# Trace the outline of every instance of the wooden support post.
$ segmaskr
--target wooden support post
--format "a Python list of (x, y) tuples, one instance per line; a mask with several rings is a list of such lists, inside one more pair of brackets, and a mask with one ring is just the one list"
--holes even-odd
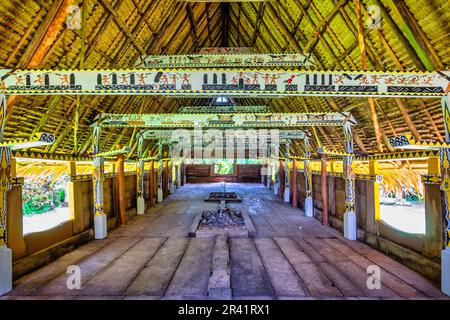
[(149, 206), (152, 207), (154, 206), (154, 161), (150, 161), (149, 172)]
[[(84, 217), (81, 211), (82, 199), (82, 193), (78, 189), (79, 183), (75, 182), (71, 180), (68, 186), (68, 205), (71, 218), (73, 222), (73, 234), (77, 234), (81, 232), (85, 229), (85, 224)], [(76, 161), (71, 161), (67, 163), (69, 177), (76, 176), (77, 173), (76, 168)]]
[(287, 158), (285, 161), (284, 170), (284, 178), (285, 184), (283, 192), (283, 196), (284, 202), (289, 203), (290, 201), (291, 193), (291, 189), (290, 176), (291, 178), (290, 171), (290, 162)]
[(295, 158), (293, 161), (292, 184), (292, 206), (293, 208), (297, 208), (298, 206), (298, 191), (297, 178), (298, 172), (297, 161)]
[(164, 197), (168, 197), (169, 193), (169, 170), (168, 161), (164, 161), (164, 175), (163, 179), (164, 183), (163, 188), (163, 193)]
[[(440, 157), (441, 183), (441, 189), (443, 192), (444, 210), (444, 250), (441, 251), (441, 290), (446, 294), (450, 296), (450, 211), (449, 207), (450, 191), (450, 148), (440, 148), (439, 151)], [(446, 142), (450, 144), (450, 93), (447, 93), (447, 96), (442, 98), (442, 105)]]
[(137, 214), (141, 215), (145, 213), (145, 209), (144, 190), (144, 161), (139, 159), (136, 165), (136, 179), (137, 185), (136, 183), (137, 193)]
[(327, 158), (326, 154), (322, 154), (321, 157), (321, 182), (322, 204), (322, 222), (325, 226), (329, 224), (329, 213), (328, 198), (327, 177)]
[[(374, 182), (373, 183), (373, 196), (374, 200), (373, 204), (374, 212), (374, 217), (375, 221), (381, 220), (380, 219), (380, 183), (376, 181)], [(369, 161), (369, 174), (372, 175), (378, 175), (379, 173), (379, 163), (376, 161), (373, 160)]]
[(11, 150), (7, 147), (0, 147), (0, 296), (12, 290), (12, 250), (7, 247), (7, 194), (11, 187), (10, 181), (11, 167)]
[(125, 154), (121, 154), (117, 156), (117, 171), (118, 169), (117, 176), (118, 192), (119, 214), (119, 225), (125, 225), (127, 222), (125, 196), (125, 183), (124, 166)]
[(343, 174), (345, 181), (346, 198), (345, 201), (344, 226), (344, 237), (349, 240), (357, 240), (357, 227), (355, 209), (355, 189), (354, 156), (352, 155), (353, 151), (353, 141), (352, 130), (350, 124), (344, 124), (344, 132), (346, 152), (350, 155), (343, 156), (344, 168)]
[(163, 162), (160, 160), (158, 163), (157, 181), (158, 185), (157, 192), (157, 200), (159, 203), (163, 201), (164, 198), (163, 193)]
[(304, 139), (305, 155), (304, 165), (305, 187), (305, 202), (304, 207), (305, 215), (308, 217), (313, 217), (314, 207), (313, 208), (312, 189), (312, 177), (310, 169), (311, 148), (310, 146), (309, 139)]
[[(435, 257), (439, 256), (443, 246), (442, 228), (443, 220), (441, 193), (441, 189), (439, 185), (435, 184), (424, 184), (425, 210), (425, 231), (423, 247), (423, 254), (429, 257)], [(428, 167), (428, 175), (439, 175), (440, 173), (439, 157), (432, 157), (427, 159)]]
[(104, 239), (107, 235), (107, 217), (104, 211), (103, 187), (104, 177), (104, 158), (102, 157), (95, 156), (100, 150), (100, 133), (101, 127), (97, 124), (93, 129), (92, 143), (93, 155), (94, 153), (93, 162), (94, 169), (93, 174), (93, 178), (94, 204), (94, 239)]
[(185, 169), (186, 171), (185, 163), (183, 160), (181, 163), (181, 186), (184, 186), (185, 182)]
[(281, 160), (279, 160), (279, 169), (280, 181), (279, 192), (279, 196), (282, 200), (284, 196), (285, 184), (285, 173), (284, 162)]
[[(365, 222), (365, 226), (363, 226), (368, 233), (379, 235), (379, 227), (378, 222), (380, 218), (380, 183), (376, 179), (373, 181), (369, 181), (363, 182), (366, 187), (366, 203), (365, 207), (366, 213), (366, 219), (362, 220)], [(379, 174), (378, 162), (374, 160), (369, 160), (369, 174), (375, 176)]]
[(140, 159), (143, 157), (143, 151), (144, 140), (142, 132), (138, 137), (137, 152), (138, 161), (136, 165), (136, 182), (137, 206), (137, 210), (136, 210), (138, 215), (143, 215), (145, 212), (144, 186), (144, 161)]

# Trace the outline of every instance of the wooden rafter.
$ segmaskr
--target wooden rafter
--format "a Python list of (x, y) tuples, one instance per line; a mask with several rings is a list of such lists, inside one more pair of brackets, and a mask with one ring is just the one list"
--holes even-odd
[(188, 3), (186, 7), (188, 17), (190, 24), (190, 31), (192, 39), (194, 43), (195, 48), (198, 48), (199, 46), (199, 42), (197, 34), (197, 26), (195, 20), (194, 13), (191, 4)]
[(414, 123), (409, 115), (407, 108), (403, 101), (399, 98), (394, 98), (395, 101), (405, 121), (412, 133), (415, 139), (419, 141), (421, 140), (421, 137)]

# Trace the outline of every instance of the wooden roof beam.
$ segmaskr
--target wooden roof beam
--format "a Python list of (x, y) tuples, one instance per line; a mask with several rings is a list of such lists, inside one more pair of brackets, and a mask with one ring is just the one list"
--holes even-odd
[[(28, 68), (33, 69), (39, 66), (43, 60), (47, 52), (55, 40), (62, 25), (67, 15), (68, 7), (73, 4), (73, 0), (58, 0), (53, 3), (45, 19), (39, 28), (33, 36), (33, 38), (18, 63), (18, 68), (23, 69)], [(13, 111), (17, 96), (14, 95), (9, 97), (6, 119), (9, 119)]]
[(430, 43), (422, 29), (419, 25), (406, 5), (403, 1), (398, 1), (386, 0), (387, 4), (400, 19), (400, 29), (404, 32), (406, 37), (413, 48), (428, 71), (437, 70), (444, 70), (444, 65), (441, 59)]
[(408, 113), (407, 108), (403, 101), (399, 98), (394, 98), (395, 101), (405, 121), (412, 133), (414, 137), (417, 141), (421, 141), (421, 137), (414, 123)]
[(320, 22), (318, 27), (315, 30), (308, 41), (306, 45), (305, 50), (307, 52), (314, 50), (315, 46), (319, 40), (321, 36), (326, 29), (330, 22), (340, 10), (340, 8), (347, 4), (348, 0), (340, 0), (335, 6), (331, 12)]
[(228, 47), (228, 32), (230, 16), (230, 4), (227, 2), (222, 2), (221, 5), (221, 9), (223, 25), (222, 30), (222, 44), (221, 42), (222, 47)]
[(254, 34), (253, 32), (251, 43), (251, 47), (253, 47), (255, 43), (259, 33), (259, 29), (264, 12), (265, 6), (266, 6), (266, 2), (261, 2), (259, 7), (257, 16), (256, 20), (256, 24), (254, 30)]
[[(366, 42), (364, 32), (362, 18), (362, 7), (361, 0), (354, 0), (357, 19), (358, 33), (358, 38), (361, 58), (362, 70), (367, 70), (366, 46)], [(373, 98), (369, 97), (368, 100), (370, 117), (372, 121), (376, 139), (378, 151), (383, 153), (383, 149), (381, 139), (381, 134), (379, 126), (378, 121), (377, 115)]]
[(188, 3), (186, 7), (187, 13), (188, 18), (190, 23), (191, 28), (190, 29), (191, 36), (194, 43), (195, 48), (199, 48), (199, 42), (197, 34), (197, 26), (195, 21), (194, 14), (192, 7), (190, 3)]

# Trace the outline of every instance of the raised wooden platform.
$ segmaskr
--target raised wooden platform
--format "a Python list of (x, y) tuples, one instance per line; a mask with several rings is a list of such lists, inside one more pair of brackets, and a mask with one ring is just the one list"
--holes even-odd
[[(212, 185), (187, 185), (172, 195), (163, 203), (148, 211), (147, 215), (134, 217), (128, 225), (112, 231), (107, 239), (92, 241), (65, 255), (54, 262), (16, 281), (12, 292), (0, 299), (237, 299), (446, 299), (435, 284), (399, 263), (364, 244), (356, 241), (346, 241), (338, 231), (321, 225), (317, 220), (305, 217), (301, 210), (289, 207), (260, 184), (237, 184), (227, 185), (230, 191), (238, 192), (244, 198), (242, 203), (229, 205), (245, 208), (256, 229), (256, 237), (245, 239), (220, 237), (216, 238), (188, 238), (187, 233), (198, 211), (214, 208), (216, 204), (206, 203), (202, 200), (212, 191), (217, 190), (220, 184)], [(80, 290), (70, 290), (65, 286), (69, 275), (65, 272), (70, 265), (80, 266), (82, 286)], [(367, 266), (376, 265), (380, 267), (382, 280), (381, 289), (371, 290), (367, 288)]]

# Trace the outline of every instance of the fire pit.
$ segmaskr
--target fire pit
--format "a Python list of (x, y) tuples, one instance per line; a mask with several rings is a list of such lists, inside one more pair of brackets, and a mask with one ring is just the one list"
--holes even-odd
[(201, 212), (195, 218), (189, 233), (189, 237), (209, 237), (219, 235), (225, 235), (231, 237), (242, 237), (247, 238), (255, 235), (255, 229), (247, 213), (228, 208), (218, 207), (220, 209)]
[(221, 201), (230, 202), (235, 202), (239, 203), (243, 201), (242, 200), (235, 192), (211, 192), (208, 198), (203, 201), (210, 202), (223, 202)]

